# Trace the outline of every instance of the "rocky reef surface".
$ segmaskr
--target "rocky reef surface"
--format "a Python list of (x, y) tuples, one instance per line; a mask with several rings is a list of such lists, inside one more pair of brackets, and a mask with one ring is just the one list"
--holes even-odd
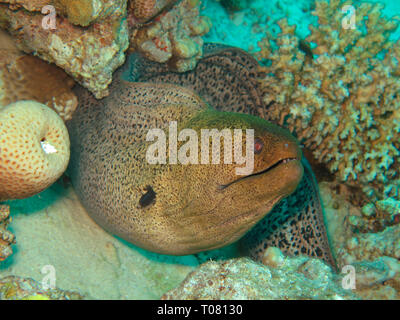
[(80, 300), (84, 298), (78, 293), (74, 292), (65, 291), (55, 288), (51, 288), (37, 282), (32, 279), (27, 278), (27, 279), (22, 278), (13, 276), (9, 276), (0, 279), (0, 300)]
[[(326, 222), (338, 268), (338, 273), (343, 276), (353, 271), (355, 278), (355, 293), (366, 299), (400, 299), (400, 250), (400, 226), (396, 218), (392, 219), (399, 212), (387, 208), (385, 213), (381, 212), (373, 217), (371, 211), (367, 211), (370, 215), (366, 215), (367, 209), (373, 205), (368, 203), (363, 208), (349, 200), (352, 191), (346, 187), (335, 182), (321, 182), (319, 186), (325, 209)], [(361, 226), (361, 220), (365, 229), (355, 227), (355, 225)], [(366, 228), (367, 224), (372, 228)]]
[(15, 243), (15, 237), (8, 229), (7, 231), (7, 227), (11, 220), (9, 206), (7, 205), (0, 205), (0, 261), (4, 261), (7, 258), (12, 254), (12, 250), (11, 245)]
[(334, 276), (329, 267), (319, 260), (304, 258), (288, 258), (283, 256), (279, 249), (270, 247), (267, 251), (269, 262), (265, 266), (246, 258), (233, 259), (220, 262), (210, 261), (205, 263), (188, 275), (184, 282), (178, 287), (164, 294), (161, 298), (166, 300), (175, 299), (186, 299), (190, 300), (209, 299), (253, 300), (258, 299), (282, 299), (286, 300), (297, 299), (358, 299), (350, 290), (345, 290), (335, 283)]

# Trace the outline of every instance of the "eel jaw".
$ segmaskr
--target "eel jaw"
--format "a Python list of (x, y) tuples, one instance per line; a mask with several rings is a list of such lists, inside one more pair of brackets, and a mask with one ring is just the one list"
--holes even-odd
[(301, 159), (297, 157), (288, 157), (290, 158), (286, 158), (279, 160), (270, 166), (263, 170), (237, 179), (230, 182), (226, 184), (220, 185), (218, 187), (219, 190), (223, 190), (227, 188), (233, 184), (243, 180), (249, 178), (267, 173), (276, 168), (286, 164), (290, 162), (295, 161), (301, 162)]

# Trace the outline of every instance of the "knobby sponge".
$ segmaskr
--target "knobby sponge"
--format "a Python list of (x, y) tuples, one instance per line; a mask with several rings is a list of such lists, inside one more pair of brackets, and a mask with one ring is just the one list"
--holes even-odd
[(68, 132), (64, 123), (57, 113), (45, 105), (34, 101), (18, 101), (0, 109), (0, 200), (26, 198), (42, 191), (56, 181), (66, 169), (70, 155), (70, 145)]

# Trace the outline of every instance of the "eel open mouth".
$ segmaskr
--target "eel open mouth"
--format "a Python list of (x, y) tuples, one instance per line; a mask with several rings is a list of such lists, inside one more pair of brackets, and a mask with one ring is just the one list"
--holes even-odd
[(223, 185), (219, 185), (218, 188), (219, 190), (223, 190), (235, 183), (236, 183), (245, 179), (264, 174), (284, 164), (286, 164), (293, 161), (300, 161), (300, 159), (296, 157), (290, 157), (292, 158), (288, 158), (282, 159), (278, 161), (272, 165), (267, 168), (263, 170), (234, 180), (233, 181)]

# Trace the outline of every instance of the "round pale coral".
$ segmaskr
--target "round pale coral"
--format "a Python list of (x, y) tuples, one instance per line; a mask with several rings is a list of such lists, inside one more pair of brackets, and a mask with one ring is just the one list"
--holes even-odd
[(70, 154), (70, 145), (68, 132), (64, 123), (57, 113), (45, 105), (32, 101), (18, 101), (0, 109), (0, 200), (26, 198), (42, 191), (56, 181), (66, 169)]

